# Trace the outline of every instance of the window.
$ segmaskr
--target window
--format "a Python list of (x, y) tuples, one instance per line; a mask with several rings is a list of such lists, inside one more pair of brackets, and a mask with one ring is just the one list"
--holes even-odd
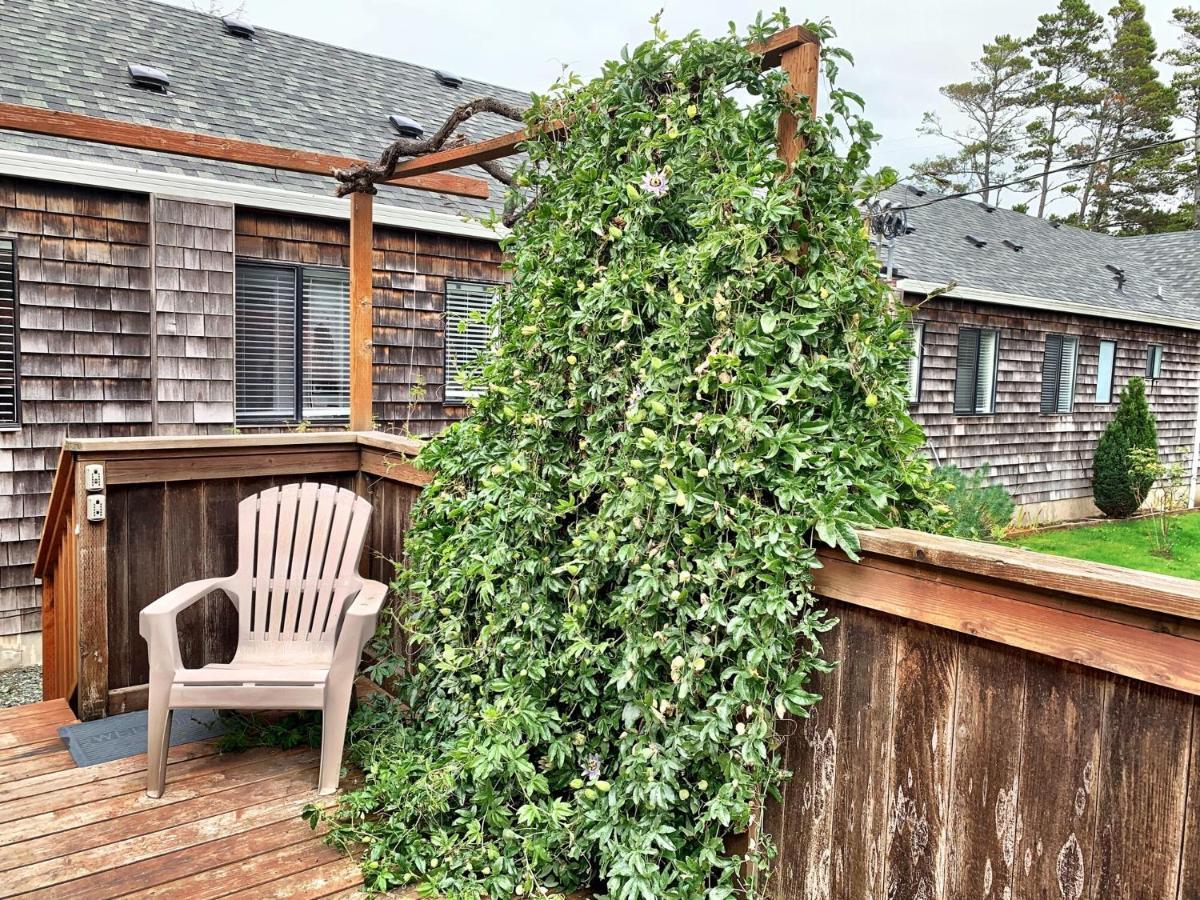
[(1041, 401), (1041, 412), (1065, 414), (1072, 412), (1075, 382), (1078, 338), (1055, 334), (1051, 334), (1046, 337), (1042, 370)]
[(924, 327), (923, 323), (912, 322), (910, 326), (912, 344), (911, 355), (909, 359), (908, 377), (909, 383), (908, 399), (910, 403), (914, 404), (918, 402), (920, 397), (920, 386), (923, 357), (923, 337)]
[(1159, 378), (1161, 375), (1163, 355), (1163, 349), (1161, 345), (1150, 345), (1147, 350), (1146, 377), (1151, 380)]
[(236, 409), (238, 422), (271, 422), (347, 418), (349, 408), (349, 299), (348, 274), (345, 270), (270, 264), (238, 264), (236, 273), (235, 338)]
[(497, 288), (495, 284), (447, 281), (445, 301), (445, 401), (450, 402), (461, 402), (478, 392), (463, 386), (468, 376), (474, 373), (479, 354), (486, 348), (491, 333), (485, 319), (495, 299)]
[(954, 409), (957, 414), (988, 414), (993, 413), (997, 363), (998, 332), (994, 330), (971, 328), (961, 328), (959, 332), (954, 400)]
[(19, 394), (19, 366), (16, 245), (13, 239), (0, 239), (0, 427), (14, 427), (20, 425)]
[(1114, 382), (1116, 342), (1109, 340), (1101, 340), (1099, 347), (1096, 394), (1095, 398), (1098, 403), (1111, 403), (1112, 399)]

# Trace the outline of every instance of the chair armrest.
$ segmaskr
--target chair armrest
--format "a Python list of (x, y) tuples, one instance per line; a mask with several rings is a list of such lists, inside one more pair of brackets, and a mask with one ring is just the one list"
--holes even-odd
[(332, 668), (341, 670), (349, 666), (352, 674), (357, 668), (363, 649), (375, 632), (379, 613), (386, 598), (388, 586), (380, 582), (367, 580), (363, 582), (355, 599), (346, 610), (336, 643)]
[[(229, 578), (222, 577), (194, 581), (183, 584), (144, 607), (139, 616), (139, 632), (150, 648), (152, 671), (161, 660), (176, 669), (181, 667), (176, 619), (179, 612), (216, 590), (223, 590), (229, 594)], [(161, 649), (167, 650), (169, 656), (165, 660), (158, 654)]]

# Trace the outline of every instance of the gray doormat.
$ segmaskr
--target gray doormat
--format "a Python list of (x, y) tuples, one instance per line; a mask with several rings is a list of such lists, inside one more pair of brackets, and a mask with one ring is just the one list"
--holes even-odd
[[(78, 767), (85, 767), (145, 753), (147, 748), (147, 711), (138, 711), (58, 728), (58, 734), (66, 745)], [(225, 729), (213, 709), (175, 709), (173, 718), (170, 741), (171, 746), (215, 737), (224, 733)]]

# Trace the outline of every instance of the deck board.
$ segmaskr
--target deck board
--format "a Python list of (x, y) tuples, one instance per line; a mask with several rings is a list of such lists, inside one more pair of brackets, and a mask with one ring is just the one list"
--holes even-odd
[(0, 710), (0, 897), (96, 898), (106, 896), (177, 897), (189, 900), (235, 896), (311, 898), (354, 895), (361, 880), (355, 863), (323, 844), (299, 816), (305, 805), (316, 801), (317, 754), (312, 750), (280, 751), (263, 749), (220, 755), (210, 740), (171, 748), (166, 793), (158, 801), (145, 797), (145, 755), (79, 769), (56, 738), (56, 728), (76, 721), (67, 703), (58, 700)]

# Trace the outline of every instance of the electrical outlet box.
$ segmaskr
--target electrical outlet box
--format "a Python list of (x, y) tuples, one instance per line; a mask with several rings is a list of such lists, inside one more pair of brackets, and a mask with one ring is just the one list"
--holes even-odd
[(85, 466), (84, 478), (85, 484), (85, 489), (90, 492), (101, 491), (104, 489), (104, 467), (100, 464), (90, 464)]
[(87, 496), (86, 515), (88, 521), (96, 522), (103, 521), (106, 515), (105, 504), (105, 497), (101, 494)]

